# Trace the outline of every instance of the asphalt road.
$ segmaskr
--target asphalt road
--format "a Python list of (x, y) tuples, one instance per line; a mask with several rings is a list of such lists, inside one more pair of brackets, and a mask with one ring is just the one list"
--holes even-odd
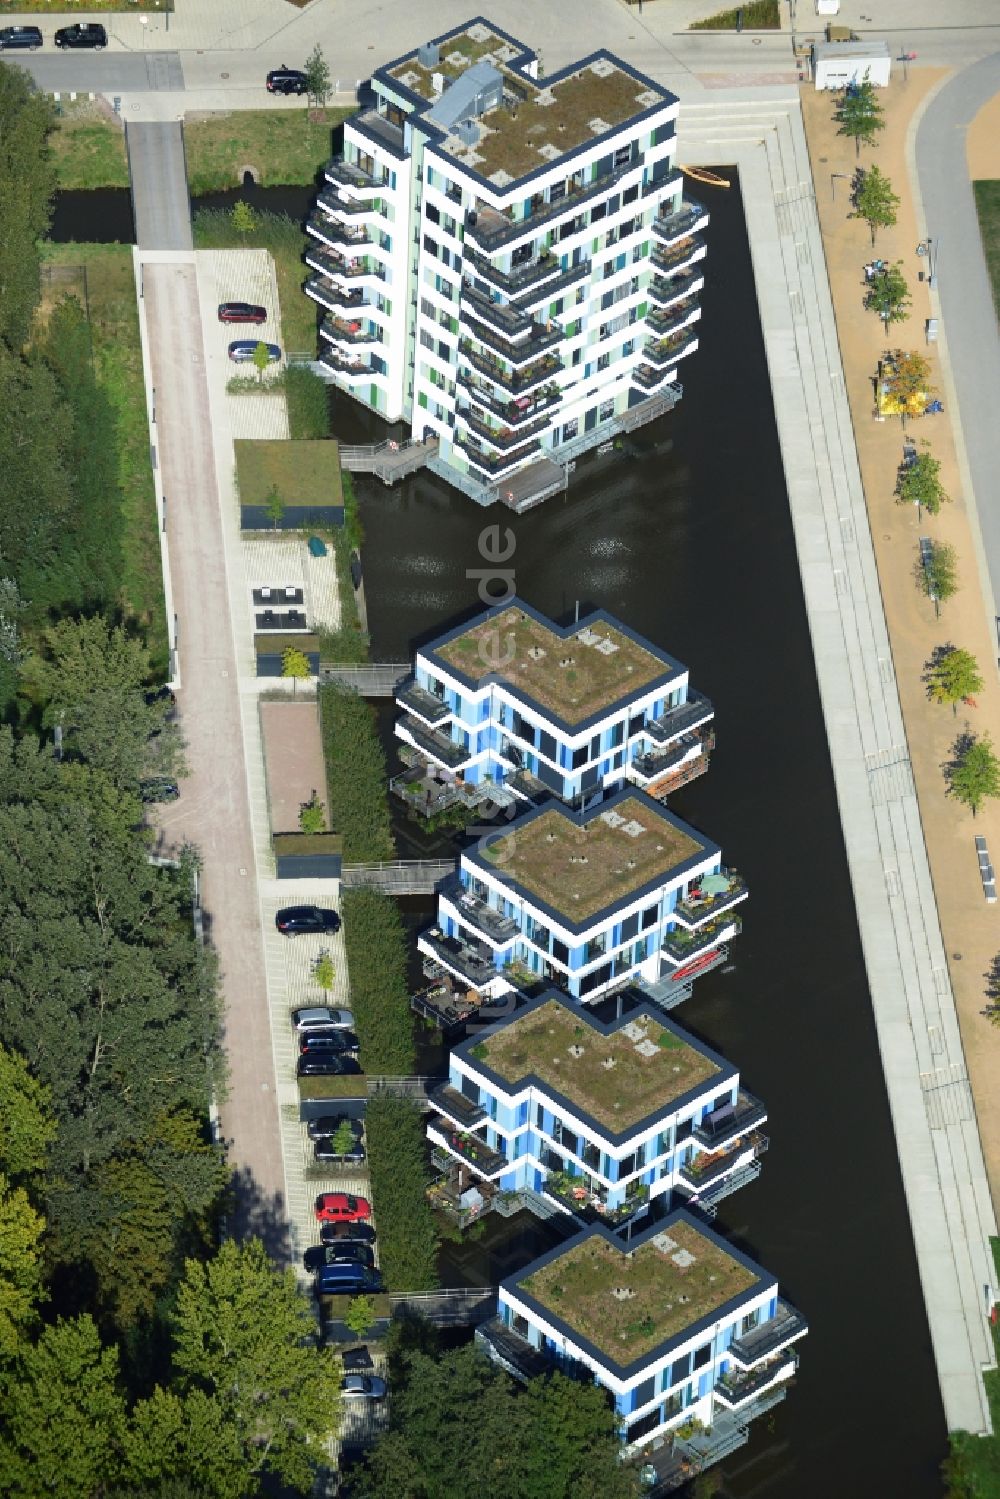
[(192, 250), (193, 246), (182, 131), (179, 123), (128, 123), (126, 131), (137, 243), (140, 250)]
[(1000, 340), (966, 159), (966, 128), (981, 107), (1000, 90), (1000, 55), (999, 51), (961, 72), (941, 90), (925, 112), (916, 137), (916, 158), (927, 229), (937, 248), (937, 284), (944, 334), (958, 398), (963, 432), (996, 610), (1000, 602), (1000, 425), (996, 414), (1000, 394)]
[(113, 94), (184, 90), (185, 84), (180, 55), (174, 51), (137, 53), (111, 50), (100, 52), (56, 52), (53, 48), (52, 53), (4, 52), (1, 60), (23, 67), (42, 89), (51, 92), (89, 91)]

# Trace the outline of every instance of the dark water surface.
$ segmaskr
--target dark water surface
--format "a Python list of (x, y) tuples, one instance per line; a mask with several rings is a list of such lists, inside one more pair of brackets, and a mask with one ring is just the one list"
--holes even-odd
[(60, 191), (53, 196), (52, 217), (48, 238), (56, 243), (135, 243), (135, 234), (130, 190), (125, 188)]
[[(743, 935), (732, 945), (732, 971), (703, 977), (674, 1017), (731, 1059), (768, 1106), (770, 1146), (760, 1179), (721, 1204), (716, 1227), (778, 1276), (783, 1291), (810, 1319), (798, 1379), (786, 1402), (751, 1428), (751, 1443), (716, 1469), (733, 1499), (927, 1499), (940, 1495), (945, 1429), (883, 1083), (803, 605), (739, 194), (707, 190), (713, 215), (700, 351), (682, 367), (686, 396), (676, 412), (639, 434), (629, 455), (581, 463), (567, 494), (522, 517), (479, 508), (426, 473), (393, 490), (361, 478), (366, 592), (375, 658), (397, 660), (477, 601), (478, 538), (485, 524), (512, 528), (517, 589), (531, 604), (557, 617), (587, 605), (603, 605), (689, 665), (693, 684), (717, 704), (718, 747), (709, 773), (671, 800), (675, 810), (721, 843), (725, 860), (746, 875), (750, 888)], [(385, 429), (347, 397), (336, 395), (334, 431), (347, 442), (381, 437)]]

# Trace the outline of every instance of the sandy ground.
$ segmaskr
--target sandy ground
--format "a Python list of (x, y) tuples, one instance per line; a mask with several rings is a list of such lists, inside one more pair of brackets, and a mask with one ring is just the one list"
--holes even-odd
[(326, 808), (329, 808), (316, 698), (298, 702), (262, 701), (259, 706), (265, 761), (271, 828), (273, 833), (299, 831), (298, 816), (301, 805), (310, 801), (314, 790)]
[[(879, 234), (873, 254), (902, 264), (913, 297), (909, 318), (884, 335), (879, 318), (863, 309), (863, 265), (873, 253), (867, 225), (849, 217), (849, 181), (830, 178), (833, 173), (853, 174), (856, 164), (854, 143), (836, 134), (832, 98), (809, 88), (802, 91), (803, 108), (840, 341), (880, 579), (930, 864), (995, 1207), (1000, 1208), (1000, 1091), (997, 1087), (1000, 1035), (982, 1016), (985, 974), (1000, 949), (1000, 905), (985, 905), (973, 837), (985, 833), (994, 862), (1000, 862), (1000, 803), (987, 804), (976, 819), (946, 797), (942, 770), (957, 734), (966, 728), (990, 735), (1000, 748), (1000, 693), (995, 642), (988, 627), (972, 533), (960, 485), (949, 413), (907, 422), (908, 436), (927, 440), (942, 465), (942, 480), (953, 500), (937, 518), (922, 518), (896, 503), (893, 492), (904, 436), (898, 418), (875, 422), (872, 381), (879, 355), (888, 347), (919, 350), (930, 359), (933, 385), (942, 393), (939, 346), (925, 344), (924, 321), (931, 313), (928, 288), (917, 277), (924, 263), (914, 253), (920, 237), (905, 161), (906, 131), (916, 109), (945, 72), (920, 69), (881, 92), (887, 124), (874, 150), (862, 146), (860, 165), (878, 164), (902, 199), (896, 228)], [(927, 702), (921, 676), (936, 646), (956, 644), (974, 652), (987, 684), (974, 709), (960, 706), (957, 714)], [(951, 543), (957, 552), (960, 590), (935, 619), (933, 606), (916, 588), (913, 576), (920, 534)], [(1000, 113), (994, 102), (976, 122), (969, 148), (978, 174), (1000, 177)]]

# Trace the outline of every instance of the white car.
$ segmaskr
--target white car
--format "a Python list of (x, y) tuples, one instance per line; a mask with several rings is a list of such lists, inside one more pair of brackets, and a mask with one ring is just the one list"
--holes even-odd
[(301, 1032), (322, 1029), (354, 1029), (354, 1014), (348, 1010), (323, 1007), (297, 1009), (292, 1015), (292, 1023), (295, 1030)]

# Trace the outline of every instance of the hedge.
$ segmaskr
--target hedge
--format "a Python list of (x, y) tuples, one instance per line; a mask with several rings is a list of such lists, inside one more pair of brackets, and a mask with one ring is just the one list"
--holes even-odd
[(342, 890), (341, 903), (351, 1001), (363, 1064), (368, 1075), (399, 1077), (414, 1075), (416, 1062), (407, 978), (407, 941), (401, 917), (393, 898), (369, 886)]
[(439, 1238), (433, 1214), (425, 1193), (428, 1180), (424, 1118), (416, 1103), (408, 1099), (381, 1094), (371, 1098), (366, 1109), (365, 1126), (372, 1201), (379, 1246), (379, 1262), (388, 1290), (398, 1292), (424, 1292), (440, 1287), (437, 1261)]
[(326, 684), (319, 689), (322, 738), (326, 763), (331, 827), (342, 836), (344, 862), (359, 863), (393, 860), (395, 853), (389, 818), (386, 761), (377, 733), (375, 713), (369, 705), (354, 692), (337, 684)]

